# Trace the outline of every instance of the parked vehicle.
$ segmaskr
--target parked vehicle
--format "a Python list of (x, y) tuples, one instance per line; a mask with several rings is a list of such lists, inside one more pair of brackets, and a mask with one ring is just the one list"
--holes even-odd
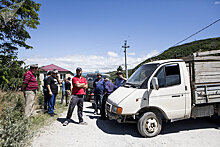
[[(89, 75), (88, 73), (86, 77), (88, 84), (88, 89), (86, 91), (86, 99), (84, 100), (89, 101), (93, 104), (91, 105), (94, 105), (94, 89), (93, 84), (96, 78), (97, 78), (97, 74), (95, 73), (89, 73)], [(102, 74), (102, 78), (107, 78), (105, 77), (110, 78), (110, 75), (108, 74)]]
[(210, 55), (220, 53), (220, 50), (214, 51), (195, 53), (191, 56), (181, 59), (174, 59), (157, 61), (151, 62), (141, 66), (137, 71), (133, 73), (124, 86), (120, 87), (109, 96), (106, 105), (107, 114), (110, 120), (114, 119), (121, 123), (130, 123), (132, 122), (137, 123), (137, 127), (140, 134), (144, 137), (152, 137), (156, 136), (160, 133), (162, 126), (162, 122), (169, 121), (175, 121), (185, 119), (209, 116), (216, 115), (220, 115), (220, 56), (212, 56)]

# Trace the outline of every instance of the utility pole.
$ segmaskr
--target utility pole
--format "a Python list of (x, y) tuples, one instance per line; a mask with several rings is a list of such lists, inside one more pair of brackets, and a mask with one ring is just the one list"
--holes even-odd
[(126, 79), (128, 79), (128, 75), (127, 62), (127, 48), (131, 47), (129, 46), (127, 46), (127, 40), (125, 40), (124, 46), (121, 47), (124, 48), (125, 58), (125, 67), (126, 75)]

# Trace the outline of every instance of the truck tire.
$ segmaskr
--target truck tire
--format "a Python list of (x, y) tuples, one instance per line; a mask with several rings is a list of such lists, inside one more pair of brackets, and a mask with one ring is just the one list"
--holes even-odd
[(144, 113), (138, 121), (137, 125), (139, 133), (144, 137), (152, 137), (156, 136), (160, 133), (162, 125), (162, 121), (160, 117), (156, 116), (153, 112), (148, 112)]

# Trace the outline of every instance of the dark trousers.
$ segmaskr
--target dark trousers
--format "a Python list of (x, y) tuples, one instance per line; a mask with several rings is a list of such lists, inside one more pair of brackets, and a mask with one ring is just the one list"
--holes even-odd
[(99, 108), (100, 110), (99, 104), (101, 107), (102, 104), (103, 94), (95, 94), (94, 97), (95, 110), (97, 113)]
[(102, 100), (101, 110), (100, 114), (101, 112), (101, 118), (105, 119), (106, 117), (106, 113), (105, 108), (106, 102), (108, 98), (109, 94), (105, 94)]
[(83, 117), (82, 119), (83, 113), (82, 115), (83, 110), (83, 107), (84, 95), (76, 96), (78, 95), (72, 95), (69, 106), (67, 114), (67, 117), (65, 118), (69, 119), (73, 116), (72, 115), (74, 109), (77, 104), (78, 107), (78, 111), (77, 109), (78, 113), (78, 116), (79, 122), (83, 122)]
[(65, 93), (66, 92), (62, 90), (62, 94), (61, 103), (62, 104), (64, 99)]
[(44, 89), (44, 110), (47, 110), (49, 98), (49, 94), (48, 89), (46, 92)]

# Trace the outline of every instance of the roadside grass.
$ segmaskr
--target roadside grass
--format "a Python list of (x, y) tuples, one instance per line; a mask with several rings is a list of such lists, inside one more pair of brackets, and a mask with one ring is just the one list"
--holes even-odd
[(1, 110), (0, 111), (0, 146), (28, 146), (32, 143), (33, 138), (41, 129), (42, 128), (56, 120), (60, 115), (62, 113), (68, 109), (68, 107), (64, 104), (60, 105), (61, 98), (61, 94), (60, 92), (57, 96), (55, 108), (56, 108), (55, 113), (58, 114), (53, 117), (46, 113), (44, 115), (43, 110), (43, 100), (44, 100), (42, 92), (38, 92), (36, 96), (36, 102), (35, 108), (37, 113), (33, 116), (29, 118), (28, 119), (24, 117), (24, 111), (23, 113), (24, 105), (24, 100), (23, 93), (21, 92), (16, 92), (4, 93), (0, 90), (0, 102), (1, 100), (0, 106)]
[(57, 110), (53, 111), (58, 115), (56, 115), (53, 117), (52, 117), (47, 113), (43, 114), (45, 113), (41, 112), (36, 115), (33, 115), (35, 116), (29, 118), (30, 128), (30, 129), (34, 131), (32, 132), (36, 132), (41, 128), (42, 128), (47, 125), (56, 120), (60, 115), (62, 113), (68, 109), (68, 107), (63, 104), (60, 104), (60, 99), (57, 99), (56, 102), (55, 109)]

